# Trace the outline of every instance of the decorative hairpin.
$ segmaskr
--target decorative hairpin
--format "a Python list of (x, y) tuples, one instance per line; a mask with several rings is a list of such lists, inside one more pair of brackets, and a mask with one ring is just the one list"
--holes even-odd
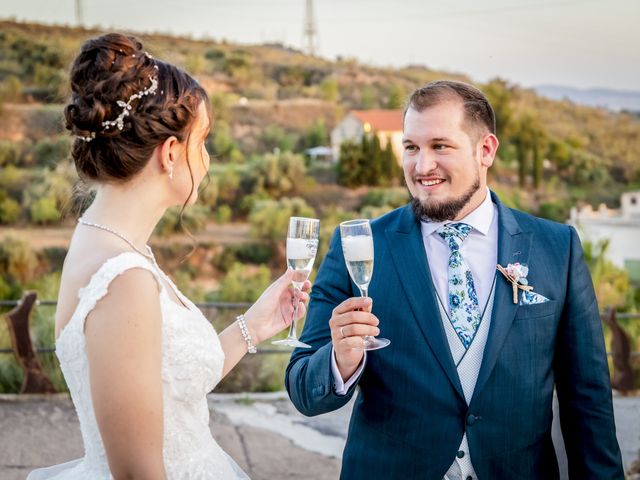
[[(124, 118), (130, 115), (132, 108), (131, 103), (135, 100), (148, 95), (155, 95), (158, 87), (158, 82), (157, 77), (148, 76), (151, 82), (150, 86), (130, 96), (126, 102), (119, 99), (116, 103), (122, 110), (120, 114), (115, 119), (102, 122), (103, 131), (109, 130), (111, 127), (116, 126), (121, 132), (124, 127)], [(77, 138), (87, 143), (96, 138), (96, 132), (92, 132), (87, 136), (78, 136)], [(144, 54), (148, 59), (153, 59), (152, 55), (145, 51)], [(154, 64), (154, 69), (158, 71), (158, 66)], [(130, 55), (135, 58), (136, 54)], [(118, 50), (122, 53), (124, 50)]]
[(132, 109), (131, 103), (135, 100), (148, 95), (153, 95), (156, 93), (158, 85), (158, 81), (156, 77), (148, 77), (151, 81), (151, 85), (147, 88), (130, 96), (127, 101), (117, 100), (117, 105), (123, 109), (116, 119), (102, 122), (103, 130), (108, 130), (113, 126), (117, 126), (118, 130), (123, 130), (125, 117), (129, 116)]
[(96, 133), (95, 132), (91, 132), (89, 136), (78, 136), (79, 139), (87, 143), (92, 141), (96, 137)]

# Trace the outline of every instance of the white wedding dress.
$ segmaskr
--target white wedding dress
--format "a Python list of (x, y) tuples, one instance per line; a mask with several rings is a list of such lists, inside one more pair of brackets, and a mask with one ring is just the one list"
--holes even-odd
[[(126, 252), (107, 260), (92, 277), (88, 285), (79, 291), (79, 302), (73, 316), (60, 334), (56, 344), (56, 352), (78, 415), (85, 452), (83, 458), (66, 463), (32, 471), (27, 480), (112, 480), (92, 403), (88, 362), (85, 347), (84, 326), (86, 317), (101, 299), (107, 294), (110, 283), (120, 274), (130, 269), (141, 268), (150, 271), (158, 281), (162, 321), (162, 371), (164, 423), (163, 454), (165, 470), (169, 480), (195, 479), (206, 480), (247, 479), (246, 475), (214, 440), (209, 429), (209, 412), (206, 396), (221, 379), (224, 355), (218, 336), (210, 323), (193, 303), (184, 297), (157, 265), (138, 253)], [(167, 286), (173, 290), (186, 307), (178, 305), (169, 296), (166, 290)]]

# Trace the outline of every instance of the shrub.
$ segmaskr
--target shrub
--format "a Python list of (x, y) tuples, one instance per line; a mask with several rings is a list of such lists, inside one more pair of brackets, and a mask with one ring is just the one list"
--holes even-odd
[(220, 205), (216, 210), (215, 214), (217, 223), (222, 224), (230, 222), (232, 217), (232, 211), (230, 205)]
[(29, 210), (30, 217), (32, 222), (40, 224), (44, 224), (53, 223), (59, 221), (61, 217), (61, 215), (57, 207), (55, 199), (49, 197), (45, 197), (37, 200), (30, 205)]
[(388, 206), (393, 208), (397, 208), (405, 204), (409, 201), (409, 195), (405, 188), (391, 188), (387, 189), (372, 189), (367, 192), (362, 199), (361, 207), (369, 206), (378, 207)]
[(284, 198), (280, 200), (265, 200), (256, 202), (249, 216), (249, 220), (251, 227), (251, 234), (253, 238), (267, 240), (273, 242), (283, 241), (286, 237), (289, 223), (290, 216), (312, 217), (316, 215), (314, 211), (302, 198), (295, 197), (293, 198)]
[(235, 254), (235, 255), (239, 262), (245, 263), (258, 264), (268, 263), (271, 259), (273, 254), (273, 250), (271, 245), (262, 243), (249, 243), (245, 244), (241, 244), (231, 247)]
[(19, 219), (21, 212), (21, 207), (19, 203), (11, 197), (7, 196), (5, 192), (0, 190), (0, 224), (10, 224), (14, 223)]
[(168, 209), (156, 227), (155, 233), (160, 236), (165, 236), (174, 233), (180, 233), (186, 230), (192, 233), (197, 233), (203, 229), (209, 216), (210, 212), (208, 207), (201, 205), (189, 205), (182, 213), (182, 218), (180, 214), (182, 207), (179, 206)]
[(252, 302), (256, 300), (270, 283), (270, 272), (267, 266), (263, 265), (257, 266), (250, 266), (235, 262), (221, 283), (220, 290), (220, 300), (224, 301), (241, 302)]
[(0, 245), (0, 277), (4, 277), (6, 283), (10, 285), (12, 284), (23, 285), (34, 280), (37, 276), (39, 264), (38, 259), (36, 255), (28, 243), (20, 239), (11, 236), (7, 236)]

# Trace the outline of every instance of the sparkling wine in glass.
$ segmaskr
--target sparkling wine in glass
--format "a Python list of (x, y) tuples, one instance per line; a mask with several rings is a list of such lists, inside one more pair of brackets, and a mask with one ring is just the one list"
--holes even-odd
[(299, 294), (312, 269), (315, 259), (318, 247), (320, 222), (318, 219), (299, 217), (291, 217), (290, 219), (286, 245), (286, 250), (288, 266), (294, 270), (294, 274), (292, 282), (294, 289), (293, 312), (293, 316), (288, 335), (286, 339), (271, 342), (277, 345), (282, 345), (290, 347), (307, 348), (311, 348), (311, 346), (299, 341), (296, 334), (296, 320), (299, 303)]
[[(358, 219), (340, 223), (340, 227), (342, 247), (346, 265), (351, 278), (359, 289), (362, 297), (368, 296), (368, 288), (373, 274), (374, 258), (374, 250), (372, 232), (369, 220), (365, 219)], [(386, 347), (390, 344), (390, 340), (383, 338), (378, 338), (371, 336), (364, 336), (364, 350), (375, 350)]]

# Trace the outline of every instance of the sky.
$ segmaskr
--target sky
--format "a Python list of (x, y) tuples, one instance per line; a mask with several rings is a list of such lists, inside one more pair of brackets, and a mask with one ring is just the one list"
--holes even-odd
[[(468, 74), (474, 81), (485, 81), (496, 76), (526, 87), (552, 84), (582, 88), (599, 87), (640, 91), (640, 0), (312, 0), (320, 55), (329, 59), (352, 57), (370, 65), (398, 67), (410, 64), (419, 64), (434, 69)], [(249, 44), (269, 42), (278, 42), (298, 48), (302, 47), (306, 0), (81, 0), (84, 26), (115, 30), (121, 29), (144, 32), (156, 31)], [(76, 0), (0, 0), (0, 18), (72, 25), (76, 24)]]

